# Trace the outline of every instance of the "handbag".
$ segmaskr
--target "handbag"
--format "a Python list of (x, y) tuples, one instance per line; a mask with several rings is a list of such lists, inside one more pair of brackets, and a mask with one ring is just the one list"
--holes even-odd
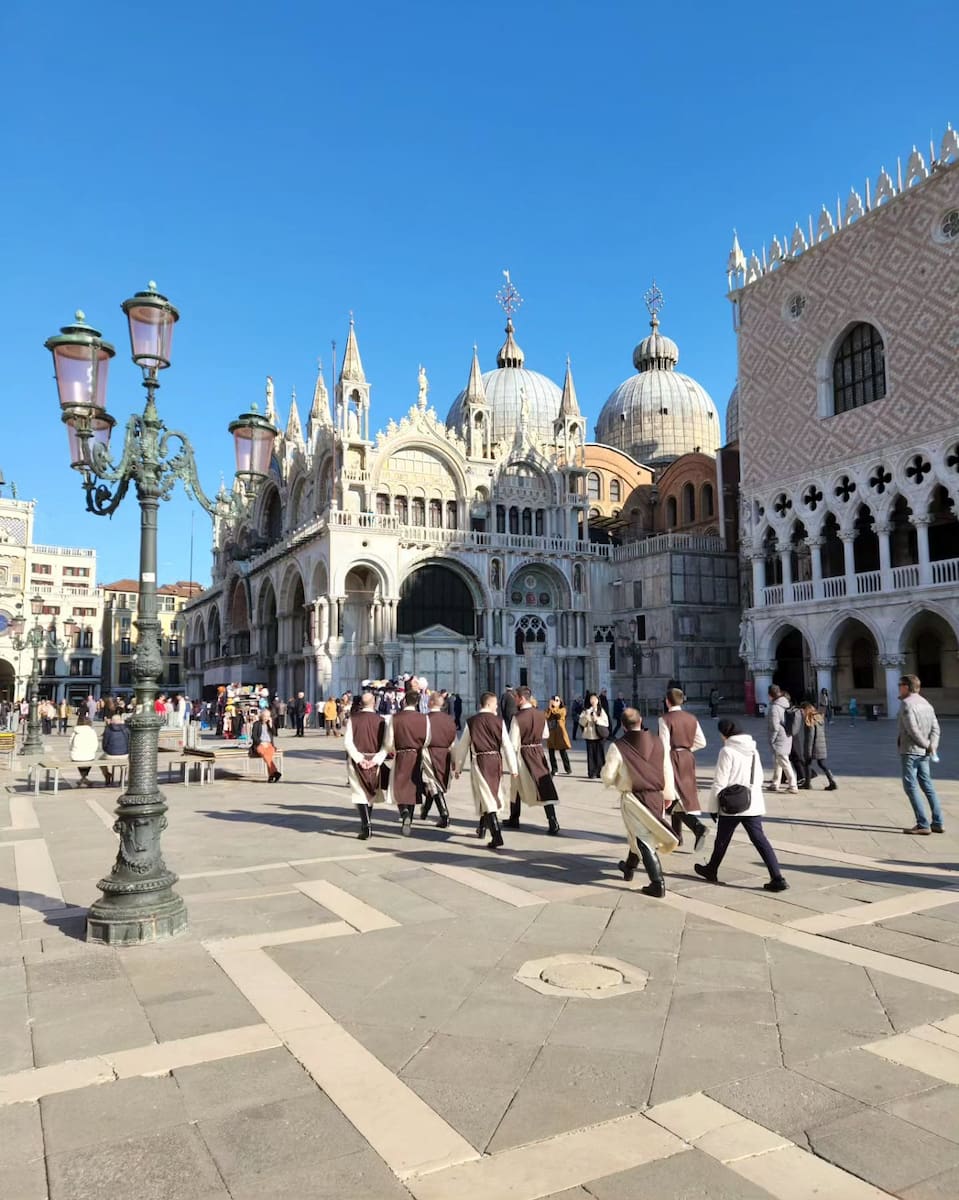
[(730, 785), (720, 790), (717, 797), (719, 806), (719, 810), (722, 815), (740, 815), (750, 807), (755, 768), (755, 753), (753, 753), (751, 764), (749, 786), (739, 783)]

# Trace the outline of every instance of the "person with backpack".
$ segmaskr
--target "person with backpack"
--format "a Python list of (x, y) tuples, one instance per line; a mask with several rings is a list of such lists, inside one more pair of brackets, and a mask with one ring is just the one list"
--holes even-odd
[(721, 719), (716, 726), (724, 741), (718, 757), (713, 784), (702, 810), (718, 814), (718, 826), (711, 856), (705, 864), (694, 863), (696, 874), (712, 883), (718, 883), (718, 871), (736, 829), (742, 825), (768, 871), (771, 879), (762, 886), (769, 892), (781, 892), (789, 889), (774, 850), (764, 832), (762, 820), (765, 810), (762, 788), (763, 768), (754, 739), (730, 719)]
[(828, 765), (827, 758), (827, 746), (825, 730), (825, 718), (811, 702), (804, 702), (801, 706), (803, 720), (801, 737), (798, 741), (804, 766), (804, 776), (797, 786), (803, 789), (810, 789), (812, 778), (816, 775), (812, 765), (814, 761), (825, 775), (828, 781), (826, 790), (837, 790), (837, 785)]
[(796, 773), (790, 761), (792, 742), (793, 717), (786, 715), (790, 708), (789, 699), (777, 685), (773, 684), (769, 687), (768, 695), (770, 701), (767, 712), (767, 732), (770, 746), (775, 761), (769, 790), (777, 792), (784, 791), (781, 782), (785, 777), (787, 791), (798, 795), (798, 782)]

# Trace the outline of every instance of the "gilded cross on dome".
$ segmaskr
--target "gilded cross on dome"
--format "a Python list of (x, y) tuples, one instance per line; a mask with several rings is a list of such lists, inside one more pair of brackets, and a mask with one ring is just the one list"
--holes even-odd
[(644, 294), (644, 301), (653, 322), (659, 324), (659, 314), (665, 303), (665, 298), (654, 279), (651, 286)]
[(510, 271), (507, 269), (502, 272), (506, 282), (497, 293), (497, 300), (509, 319), (523, 303), (523, 299), (511, 280)]

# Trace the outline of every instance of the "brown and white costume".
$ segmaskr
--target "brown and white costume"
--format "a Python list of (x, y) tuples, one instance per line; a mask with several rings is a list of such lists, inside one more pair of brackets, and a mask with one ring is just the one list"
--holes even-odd
[(444, 795), (448, 791), (452, 769), (452, 751), (457, 735), (455, 719), (446, 712), (432, 711), (427, 714), (429, 729), (428, 740), (421, 753), (421, 765), (424, 787), (428, 796)]
[(660, 738), (647, 731), (630, 730), (609, 746), (601, 777), (605, 785), (620, 791), (621, 812), (630, 852), (642, 858), (640, 842), (653, 851), (667, 853), (675, 849), (679, 842), (665, 820), (665, 804), (663, 792), (665, 756)]
[(677, 706), (669, 709), (659, 720), (659, 733), (665, 753), (664, 764), (665, 785), (663, 791), (667, 808), (677, 801), (685, 813), (700, 812), (694, 752), (706, 746), (706, 738), (696, 717)]
[(548, 735), (546, 712), (530, 707), (524, 707), (517, 710), (510, 724), (510, 740), (517, 757), (518, 769), (516, 788), (521, 804), (555, 805), (559, 800), (546, 757), (543, 744)]
[(422, 800), (424, 787), (421, 752), (428, 743), (430, 730), (427, 716), (413, 709), (403, 708), (394, 715), (389, 724), (385, 748), (394, 754), (388, 789), (388, 802), (402, 808), (412, 808)]
[(453, 762), (456, 769), (461, 770), (468, 756), (472, 753), (472, 763), (470, 775), (471, 789), (477, 815), (481, 817), (490, 813), (497, 816), (508, 811), (513, 783), (511, 776), (518, 771), (516, 755), (508, 736), (504, 720), (495, 713), (481, 711), (467, 720), (466, 727), (453, 752)]
[[(388, 801), (384, 788), (388, 773), (383, 765), (387, 757), (386, 740), (388, 723), (385, 717), (372, 711), (361, 710), (352, 714), (346, 726), (344, 745), (347, 756), (347, 774), (353, 802), (358, 805), (370, 805)], [(368, 767), (360, 765), (368, 760), (375, 764)]]

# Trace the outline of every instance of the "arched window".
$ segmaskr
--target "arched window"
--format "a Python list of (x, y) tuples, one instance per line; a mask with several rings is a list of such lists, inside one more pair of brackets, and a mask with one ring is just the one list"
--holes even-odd
[(868, 323), (859, 323), (850, 330), (839, 345), (833, 361), (833, 411), (837, 414), (845, 412), (883, 398), (886, 393), (884, 346), (878, 330)]
[(544, 533), (544, 510), (538, 508), (535, 513), (535, 534), (541, 537)]
[(692, 483), (686, 483), (683, 488), (682, 495), (682, 518), (684, 524), (691, 524), (695, 523), (695, 490)]
[(599, 474), (596, 472), (590, 472), (587, 477), (587, 494), (589, 499), (598, 500), (601, 498), (601, 483)]
[(376, 498), (376, 511), (378, 515), (389, 515), (390, 511), (390, 498), (388, 494), (382, 493), (377, 493)]
[(414, 497), (412, 501), (412, 524), (415, 526), (425, 526), (425, 499), (418, 497)]
[(397, 496), (395, 499), (395, 513), (399, 523), (403, 525), (408, 524), (409, 514), (408, 501), (405, 496)]
[(674, 495), (667, 498), (665, 506), (666, 522), (667, 528), (674, 528), (677, 524), (677, 503)]
[(519, 510), (515, 505), (509, 508), (509, 531), (511, 534), (515, 534), (519, 532)]
[(474, 602), (468, 587), (458, 574), (443, 565), (431, 563), (418, 568), (401, 583), (399, 606), (397, 610), (397, 632), (401, 635), (412, 635), (435, 624), (440, 624), (470, 638), (475, 635)]
[(449, 529), (457, 529), (457, 505), (456, 501), (446, 501), (446, 527)]
[(522, 512), (522, 534), (532, 534), (532, 513), (530, 509), (524, 508)]
[(621, 498), (621, 485), (619, 479), (614, 479), (610, 482), (609, 491), (609, 499), (613, 502), (620, 502)]
[(438, 528), (442, 526), (442, 502), (436, 498), (429, 501), (429, 525), (433, 528)]
[(702, 487), (701, 498), (701, 510), (703, 518), (712, 518), (714, 515), (714, 492), (711, 484), (707, 483)]
[(499, 533), (506, 533), (506, 510), (504, 505), (496, 505), (496, 531)]

